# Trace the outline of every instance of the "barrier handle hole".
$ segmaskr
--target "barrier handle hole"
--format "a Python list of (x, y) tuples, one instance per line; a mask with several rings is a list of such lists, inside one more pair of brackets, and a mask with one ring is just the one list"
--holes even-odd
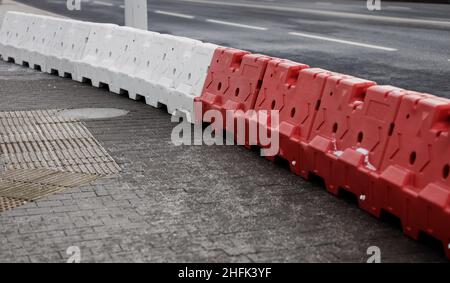
[(415, 165), (414, 164), (416, 161), (417, 155), (415, 151), (411, 152), (410, 156), (409, 161), (411, 165)]
[(391, 136), (392, 136), (393, 133), (395, 128), (395, 124), (393, 123), (391, 123), (389, 129), (388, 135)]
[(449, 177), (450, 171), (450, 165), (448, 164), (446, 164), (443, 169), (443, 178), (446, 179)]
[(334, 134), (335, 133), (336, 133), (338, 129), (338, 125), (339, 124), (335, 123), (334, 122), (332, 130)]
[(316, 101), (315, 110), (318, 111), (320, 109), (321, 101), (320, 99)]
[(363, 132), (359, 132), (358, 135), (357, 139), (358, 143), (361, 143), (363, 140), (364, 136)]
[(272, 110), (275, 109), (276, 103), (276, 102), (274, 99), (271, 104), (271, 108)]

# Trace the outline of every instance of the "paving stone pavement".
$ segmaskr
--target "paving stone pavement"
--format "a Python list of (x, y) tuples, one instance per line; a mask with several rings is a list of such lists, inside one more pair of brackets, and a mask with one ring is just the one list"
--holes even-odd
[(379, 246), (383, 262), (446, 262), (441, 247), (429, 242), (416, 242), (404, 237), (399, 227), (391, 221), (380, 221), (360, 210), (350, 200), (334, 198), (317, 182), (308, 182), (292, 174), (284, 167), (261, 158), (257, 153), (238, 146), (174, 146), (169, 139), (174, 125), (166, 112), (103, 90), (2, 62), (0, 66), (0, 111), (100, 107), (119, 108), (129, 111), (128, 115), (117, 118), (85, 121), (85, 125), (122, 168), (120, 175), (103, 178), (90, 185), (67, 190), (7, 212), (0, 214), (0, 262), (64, 262), (69, 258), (65, 251), (71, 246), (81, 247), (81, 262), (316, 262), (367, 261), (367, 247)]

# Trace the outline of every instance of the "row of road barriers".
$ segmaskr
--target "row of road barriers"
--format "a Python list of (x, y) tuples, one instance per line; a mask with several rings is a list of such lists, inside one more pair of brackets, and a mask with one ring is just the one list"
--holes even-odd
[(191, 122), (193, 115), (193, 98), (200, 95), (213, 54), (218, 46), (187, 38), (163, 34), (110, 24), (92, 23), (9, 11), (5, 16), (0, 35), (0, 54), (4, 60), (10, 61), (49, 73), (71, 78), (79, 82), (90, 81), (94, 87), (107, 86), (111, 92), (126, 94), (133, 100), (143, 96), (147, 104), (156, 107), (166, 104), (169, 114), (181, 113)]

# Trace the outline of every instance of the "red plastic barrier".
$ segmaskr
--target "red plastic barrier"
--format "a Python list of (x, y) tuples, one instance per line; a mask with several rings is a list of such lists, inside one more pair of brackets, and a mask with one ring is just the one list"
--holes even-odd
[(357, 79), (347, 79), (342, 81), (343, 87), (341, 91), (333, 92), (326, 91), (322, 99), (320, 114), (316, 120), (314, 130), (315, 137), (311, 141), (310, 163), (313, 171), (324, 178), (329, 191), (336, 195), (341, 188), (351, 192), (358, 197), (359, 206), (373, 214), (379, 217), (381, 207), (374, 203), (378, 193), (374, 188), (378, 181), (382, 163), (388, 141), (392, 133), (396, 116), (402, 99), (406, 94), (403, 90), (389, 86), (370, 86), (374, 83)]
[[(367, 92), (368, 88), (376, 84), (373, 82), (339, 74), (334, 74), (331, 76), (327, 77), (318, 113), (314, 122), (309, 144), (305, 154), (304, 166), (305, 170), (302, 175), (306, 176), (311, 172), (323, 178), (329, 191), (337, 195), (339, 189), (335, 184), (340, 176), (336, 176), (337, 172), (333, 170), (336, 165), (337, 161), (349, 147), (359, 141), (367, 143), (371, 143), (371, 133), (367, 132), (368, 138), (361, 138), (360, 132), (371, 122), (363, 123), (362, 107), (364, 109), (364, 102), (367, 97)], [(346, 157), (354, 158), (355, 153), (346, 153)], [(352, 176), (341, 176), (348, 179), (352, 178)], [(372, 153), (372, 159), (374, 158), (376, 153)], [(356, 155), (358, 159), (361, 154)], [(349, 162), (355, 162), (353, 159)], [(372, 94), (369, 99), (373, 98)]]
[(196, 97), (195, 101), (201, 103), (202, 107), (202, 111), (196, 110), (196, 122), (200, 121), (206, 111), (211, 110), (219, 110), (225, 118), (226, 110), (241, 110), (244, 112), (253, 108), (262, 83), (262, 80), (270, 57), (259, 55), (255, 55), (248, 52), (230, 48), (224, 48), (220, 47), (215, 51), (201, 97)]
[[(301, 174), (303, 159), (303, 148), (309, 137), (310, 133), (317, 111), (317, 107), (320, 103), (322, 91), (326, 79), (331, 73), (321, 69), (311, 69), (306, 65), (290, 61), (278, 59), (275, 59), (269, 62), (261, 91), (256, 102), (255, 107), (256, 111), (267, 110), (279, 110), (279, 151), (277, 155), (289, 162), (291, 171), (297, 174)], [(270, 133), (275, 130), (270, 125), (265, 125)]]
[(389, 212), (399, 217), (402, 221), (404, 232), (416, 240), (420, 230), (444, 242), (447, 255), (450, 259), (450, 138), (449, 134), (450, 124), (450, 100), (417, 93), (410, 92), (403, 99), (395, 121), (395, 128), (386, 150), (386, 154), (382, 164), (383, 172), (375, 188), (378, 192), (377, 205)]
[[(358, 196), (360, 207), (377, 216), (386, 211), (400, 218), (406, 234), (417, 240), (420, 230), (445, 243), (446, 254), (450, 259), (450, 100), (400, 89), (390, 86), (377, 86), (375, 82), (360, 79), (319, 69), (310, 68), (306, 65), (229, 48), (217, 48), (201, 96), (194, 100), (202, 105), (202, 111), (196, 111), (197, 118), (209, 110), (219, 110), (225, 118), (227, 110), (235, 111), (233, 118), (235, 132), (238, 119), (244, 119), (247, 132), (250, 123), (257, 123), (259, 131), (266, 130), (272, 134), (277, 131), (279, 135), (280, 148), (276, 155), (288, 161), (293, 172), (306, 178), (313, 173), (323, 178), (329, 191), (336, 195), (342, 188)], [(250, 110), (279, 110), (280, 127), (273, 127), (273, 116), (265, 124), (254, 116), (242, 114)], [(229, 124), (224, 124), (223, 129), (228, 129)], [(249, 140), (245, 140), (246, 146), (251, 144)], [(257, 139), (256, 143), (262, 146)]]

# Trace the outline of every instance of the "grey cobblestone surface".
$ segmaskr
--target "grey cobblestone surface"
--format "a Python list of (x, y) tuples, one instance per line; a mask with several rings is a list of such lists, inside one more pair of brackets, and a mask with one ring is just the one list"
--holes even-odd
[(332, 197), (317, 183), (304, 181), (287, 170), (260, 157), (256, 153), (237, 146), (189, 146), (176, 147), (170, 143), (170, 134), (173, 126), (167, 113), (117, 95), (69, 80), (43, 74), (7, 63), (0, 63), (0, 111), (15, 110), (77, 108), (84, 107), (113, 107), (128, 110), (129, 115), (111, 119), (84, 122), (87, 127), (124, 170), (120, 175), (101, 179), (91, 185), (67, 190), (0, 215), (0, 262), (63, 262), (67, 260), (66, 248), (79, 245), (83, 262), (288, 262), (331, 262), (350, 261), (363, 262), (367, 260), (366, 250), (370, 246), (379, 246), (382, 252), (382, 261), (389, 262), (446, 261), (440, 248), (428, 243), (415, 242), (405, 237), (396, 225), (373, 218), (348, 201)]

